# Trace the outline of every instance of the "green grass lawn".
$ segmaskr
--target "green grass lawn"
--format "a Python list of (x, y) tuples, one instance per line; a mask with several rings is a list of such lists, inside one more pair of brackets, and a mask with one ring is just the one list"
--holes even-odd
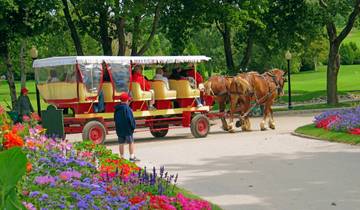
[(360, 47), (360, 31), (357, 29), (353, 28), (350, 34), (345, 38), (344, 43), (354, 42), (355, 43)]
[[(0, 81), (0, 105), (6, 107), (6, 103), (4, 102), (7, 101), (11, 106), (11, 98), (9, 92), (9, 87), (6, 81)], [(29, 92), (29, 97), (34, 109), (36, 110), (36, 97), (35, 82), (33, 81), (27, 81), (26, 87), (28, 88)], [(16, 82), (17, 97), (19, 96), (20, 90), (20, 82)], [(48, 104), (46, 104), (41, 98), (41, 108), (45, 110)]]
[(347, 143), (352, 144), (356, 144), (360, 143), (360, 136), (358, 135), (354, 135), (343, 132), (340, 132), (330, 131), (320, 128), (316, 128), (314, 124), (310, 124), (298, 128), (294, 131), (297, 133), (319, 138), (325, 140), (337, 142)]
[[(303, 72), (291, 75), (292, 99), (293, 101), (298, 102), (306, 101), (322, 96), (326, 96), (326, 66), (322, 66), (316, 71)], [(339, 94), (345, 94), (349, 92), (356, 92), (360, 93), (360, 65), (342, 65), (339, 72), (338, 79), (338, 88)], [(286, 82), (284, 89), (286, 94), (280, 99), (283, 101), (287, 101), (288, 99), (287, 91), (288, 87)]]

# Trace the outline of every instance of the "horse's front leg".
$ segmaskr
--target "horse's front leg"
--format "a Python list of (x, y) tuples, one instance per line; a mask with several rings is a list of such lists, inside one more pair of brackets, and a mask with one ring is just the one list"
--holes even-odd
[(273, 117), (273, 111), (270, 105), (269, 108), (269, 112), (270, 116), (268, 124), (269, 126), (270, 127), (268, 128), (275, 129), (275, 123)]
[(263, 119), (260, 123), (260, 127), (261, 131), (263, 131), (267, 130), (265, 126), (265, 123), (268, 116), (270, 112), (270, 108), (269, 104), (265, 104), (264, 107)]

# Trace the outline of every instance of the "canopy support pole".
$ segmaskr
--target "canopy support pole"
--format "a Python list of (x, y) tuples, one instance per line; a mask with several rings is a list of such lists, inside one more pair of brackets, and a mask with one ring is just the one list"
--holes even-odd
[(37, 110), (39, 116), (41, 117), (41, 109), (40, 100), (40, 96), (39, 91), (37, 86), (37, 82), (35, 82), (36, 96)]

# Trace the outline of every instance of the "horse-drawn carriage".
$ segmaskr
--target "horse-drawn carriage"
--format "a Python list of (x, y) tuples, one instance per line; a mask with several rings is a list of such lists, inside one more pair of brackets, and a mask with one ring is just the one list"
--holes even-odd
[[(133, 65), (158, 65), (184, 63), (196, 63), (210, 60), (205, 56), (130, 56), (71, 56), (69, 57), (57, 57), (35, 60), (33, 66), (35, 70), (36, 84), (41, 96), (46, 103), (54, 105), (59, 109), (63, 109), (65, 114), (63, 120), (65, 133), (82, 133), (83, 139), (89, 139), (96, 143), (103, 143), (108, 133), (115, 128), (113, 114), (115, 105), (121, 102), (119, 98), (122, 92), (130, 93), (132, 99), (130, 106), (133, 110), (137, 125), (137, 130), (144, 128), (150, 128), (151, 134), (155, 137), (163, 137), (167, 135), (169, 129), (176, 127), (190, 127), (192, 135), (197, 138), (208, 136), (210, 125), (206, 114), (210, 111), (208, 106), (197, 107), (195, 101), (200, 95), (200, 90), (192, 88), (187, 80), (169, 80), (170, 90), (166, 87), (162, 81), (149, 81), (154, 92), (156, 110), (148, 109), (148, 103), (152, 98), (151, 92), (142, 90), (139, 83), (131, 82), (132, 69)], [(100, 97), (103, 97), (104, 107), (100, 112), (96, 112)], [(178, 106), (174, 107), (174, 101)]]

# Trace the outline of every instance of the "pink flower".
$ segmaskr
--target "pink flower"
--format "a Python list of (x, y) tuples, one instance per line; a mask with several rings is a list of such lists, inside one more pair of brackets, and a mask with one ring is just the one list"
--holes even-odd
[(60, 179), (61, 179), (65, 181), (67, 181), (73, 178), (78, 178), (78, 180), (81, 176), (81, 172), (80, 174), (78, 171), (64, 171), (59, 174)]
[(80, 155), (79, 153), (80, 157), (87, 158), (91, 158), (93, 155), (93, 153), (89, 151), (82, 151), (81, 153), (80, 151)]
[(35, 183), (39, 185), (54, 184), (55, 184), (55, 178), (51, 176), (39, 176), (35, 178)]
[(30, 121), (30, 117), (26, 115), (23, 115), (23, 121), (25, 122), (29, 122)]
[(23, 202), (22, 202), (26, 209), (29, 210), (36, 210), (35, 206), (31, 203)]

